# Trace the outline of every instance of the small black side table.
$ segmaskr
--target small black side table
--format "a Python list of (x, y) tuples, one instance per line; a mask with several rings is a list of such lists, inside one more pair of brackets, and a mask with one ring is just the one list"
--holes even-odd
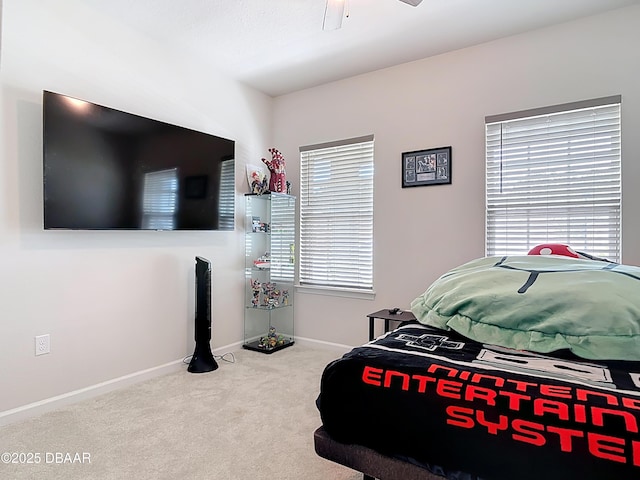
[(374, 319), (380, 319), (384, 320), (384, 324), (385, 332), (389, 332), (389, 321), (397, 321), (401, 322), (408, 321), (412, 321), (417, 320), (411, 311), (400, 311), (399, 313), (393, 314), (390, 313), (390, 309), (385, 309), (366, 315), (369, 319), (369, 341), (374, 340)]

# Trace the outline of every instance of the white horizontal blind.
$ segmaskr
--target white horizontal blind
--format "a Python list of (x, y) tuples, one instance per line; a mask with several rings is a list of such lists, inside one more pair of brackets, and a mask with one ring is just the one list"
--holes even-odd
[(175, 229), (175, 215), (177, 211), (178, 187), (177, 168), (163, 170), (144, 173), (143, 204), (142, 208), (143, 212), (142, 224), (144, 229), (171, 230)]
[(371, 291), (373, 287), (373, 159), (374, 150), (373, 135), (335, 143), (301, 148), (300, 211), (300, 239), (299, 272), (301, 285), (347, 288)]
[(620, 97), (610, 97), (605, 104), (492, 122), (487, 120), (486, 131), (486, 255), (522, 255), (535, 245), (543, 243), (565, 243), (577, 250), (615, 261), (620, 261), (621, 159), (620, 132)]

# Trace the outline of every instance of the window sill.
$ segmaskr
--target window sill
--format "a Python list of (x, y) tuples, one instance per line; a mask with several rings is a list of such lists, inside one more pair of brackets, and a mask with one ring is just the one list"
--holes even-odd
[(295, 285), (296, 293), (323, 295), (341, 297), (370, 300), (374, 300), (376, 295), (375, 291), (365, 291), (354, 289), (334, 287), (315, 286), (299, 285)]

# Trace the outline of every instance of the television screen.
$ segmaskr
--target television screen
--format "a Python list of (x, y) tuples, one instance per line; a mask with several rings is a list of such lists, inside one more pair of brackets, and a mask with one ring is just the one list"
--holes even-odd
[(56, 93), (43, 91), (43, 131), (44, 229), (234, 230), (235, 195), (234, 164), (235, 141), (146, 118)]

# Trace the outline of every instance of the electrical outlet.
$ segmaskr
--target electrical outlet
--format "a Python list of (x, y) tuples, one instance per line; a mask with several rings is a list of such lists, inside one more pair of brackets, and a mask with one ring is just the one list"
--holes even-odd
[(50, 337), (49, 333), (44, 335), (36, 336), (35, 339), (35, 354), (36, 356), (50, 353)]

